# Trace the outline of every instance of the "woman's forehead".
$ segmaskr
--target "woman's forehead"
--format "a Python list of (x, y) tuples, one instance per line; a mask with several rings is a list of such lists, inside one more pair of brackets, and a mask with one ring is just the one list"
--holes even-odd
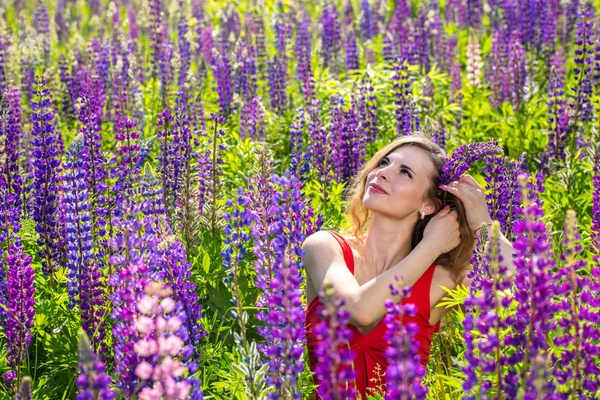
[(434, 168), (430, 153), (426, 150), (415, 146), (406, 145), (395, 149), (387, 155), (391, 162), (397, 161), (399, 163), (405, 164), (414, 170), (417, 174), (421, 171), (430, 172)]

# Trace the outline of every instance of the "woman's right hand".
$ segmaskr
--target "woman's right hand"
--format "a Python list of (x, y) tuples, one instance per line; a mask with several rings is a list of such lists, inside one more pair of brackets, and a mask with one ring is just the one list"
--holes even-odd
[(440, 254), (440, 255), (448, 252), (455, 248), (461, 243), (460, 230), (459, 231), (460, 225), (458, 219), (458, 212), (455, 210), (451, 210), (449, 206), (447, 206), (439, 211), (435, 216), (431, 218), (424, 231), (422, 242)]

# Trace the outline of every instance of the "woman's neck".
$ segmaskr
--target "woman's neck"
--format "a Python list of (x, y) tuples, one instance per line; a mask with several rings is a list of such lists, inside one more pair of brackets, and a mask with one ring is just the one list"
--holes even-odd
[(377, 276), (398, 263), (408, 255), (412, 249), (411, 243), (414, 229), (414, 222), (393, 220), (384, 217), (380, 215), (374, 215), (363, 241), (360, 251), (364, 256), (364, 261), (370, 270), (374, 271)]

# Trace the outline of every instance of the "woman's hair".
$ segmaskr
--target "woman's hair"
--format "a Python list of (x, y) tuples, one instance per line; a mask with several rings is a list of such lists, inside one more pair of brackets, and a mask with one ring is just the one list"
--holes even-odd
[[(346, 212), (351, 218), (352, 226), (342, 233), (351, 233), (358, 239), (361, 249), (364, 241), (362, 235), (368, 230), (372, 217), (372, 212), (363, 205), (363, 198), (365, 193), (367, 177), (370, 172), (379, 165), (382, 159), (398, 148), (405, 146), (414, 146), (427, 151), (434, 166), (435, 175), (431, 177), (431, 184), (424, 195), (426, 199), (432, 199), (436, 204), (439, 211), (443, 205), (444, 192), (440, 197), (438, 193), (439, 177), (446, 160), (446, 153), (440, 147), (425, 136), (414, 135), (399, 138), (387, 145), (376, 153), (362, 168), (351, 182), (346, 195)], [(447, 203), (453, 203), (456, 207), (459, 222), (462, 241), (458, 246), (449, 252), (441, 255), (436, 259), (435, 263), (444, 266), (449, 269), (453, 279), (458, 283), (464, 278), (464, 274), (468, 267), (475, 240), (474, 235), (469, 226), (463, 204), (458, 198), (450, 193), (445, 193)], [(422, 220), (418, 219), (414, 229), (411, 243), (413, 250), (422, 239), (424, 230), (430, 219), (437, 213), (433, 213)], [(364, 260), (364, 256), (359, 250), (359, 253)]]

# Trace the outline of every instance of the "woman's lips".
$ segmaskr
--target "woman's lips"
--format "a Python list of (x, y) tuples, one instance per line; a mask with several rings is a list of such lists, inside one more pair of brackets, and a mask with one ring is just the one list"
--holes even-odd
[(371, 185), (369, 186), (369, 190), (373, 191), (374, 193), (387, 194), (386, 192), (382, 190), (375, 186)]

